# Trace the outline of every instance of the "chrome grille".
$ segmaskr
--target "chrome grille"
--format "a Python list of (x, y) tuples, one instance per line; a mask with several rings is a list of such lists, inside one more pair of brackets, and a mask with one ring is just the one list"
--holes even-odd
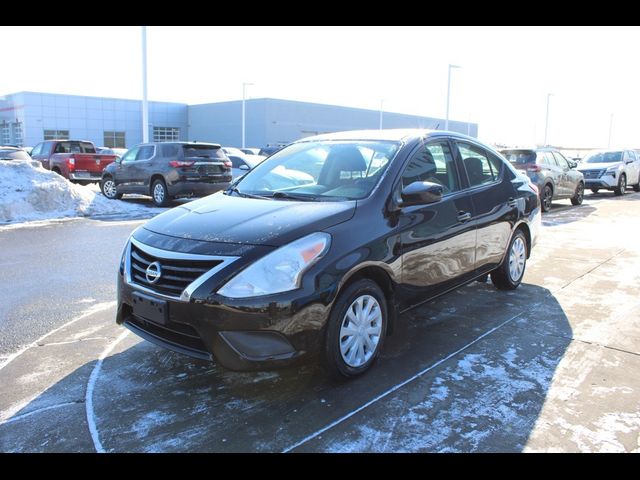
[[(202, 260), (167, 258), (156, 256), (143, 250), (132, 243), (130, 257), (130, 270), (131, 282), (158, 293), (175, 297), (180, 297), (182, 292), (194, 281), (208, 271), (221, 264), (223, 260)], [(159, 279), (154, 283), (147, 280), (146, 271), (150, 264), (155, 262), (160, 265), (161, 273)]]
[(595, 179), (600, 178), (603, 174), (605, 170), (603, 169), (600, 169), (596, 170), (585, 170), (582, 172), (584, 176), (585, 179)]

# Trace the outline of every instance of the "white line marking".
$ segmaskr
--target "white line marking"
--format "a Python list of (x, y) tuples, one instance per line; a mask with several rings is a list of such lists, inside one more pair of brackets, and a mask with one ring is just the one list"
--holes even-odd
[(110, 302), (105, 302), (94, 305), (77, 317), (62, 325), (50, 331), (36, 340), (10, 355), (3, 360), (3, 363), (0, 363), (0, 371), (11, 362), (27, 350), (35, 346), (47, 337), (74, 323), (98, 312), (114, 307), (116, 304), (115, 300)]
[(89, 430), (93, 443), (95, 449), (97, 453), (107, 453), (100, 441), (95, 419), (95, 415), (93, 403), (93, 394), (96, 382), (101, 370), (104, 359), (108, 356), (118, 343), (124, 339), (129, 334), (129, 330), (125, 330), (110, 344), (105, 349), (100, 356), (88, 380), (85, 398), (86, 416)]
[(24, 414), (9, 418), (9, 419), (0, 423), (0, 425), (3, 425), (15, 422), (39, 413), (54, 409), (75, 405), (79, 405), (81, 403), (71, 401), (73, 402), (67, 402), (46, 407), (35, 410)]
[(479, 341), (502, 327), (517, 318), (525, 312), (521, 312), (516, 315), (503, 322), (497, 326), (489, 330), (464, 346), (428, 367), (402, 382), (375, 397), (371, 400), (319, 430), (311, 434), (294, 444), (284, 449), (281, 453), (287, 453), (320, 435), (350, 418), (366, 408), (422, 376), (429, 371), (445, 362), (465, 350)]

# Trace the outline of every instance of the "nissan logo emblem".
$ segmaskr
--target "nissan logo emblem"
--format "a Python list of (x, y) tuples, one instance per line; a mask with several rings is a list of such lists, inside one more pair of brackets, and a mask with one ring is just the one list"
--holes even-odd
[(145, 274), (146, 278), (149, 283), (154, 284), (160, 279), (162, 271), (161, 270), (161, 266), (159, 262), (152, 262), (147, 268)]

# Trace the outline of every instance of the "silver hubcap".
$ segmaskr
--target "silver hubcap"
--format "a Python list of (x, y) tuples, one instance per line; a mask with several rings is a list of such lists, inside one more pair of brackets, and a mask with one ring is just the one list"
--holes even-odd
[(103, 184), (103, 188), (104, 192), (107, 197), (112, 198), (116, 196), (116, 190), (115, 183), (111, 180), (106, 180)]
[(520, 279), (524, 271), (526, 256), (526, 247), (522, 238), (518, 237), (514, 240), (509, 257), (509, 271), (511, 280), (515, 282)]
[(382, 330), (382, 312), (378, 302), (372, 295), (364, 295), (355, 299), (347, 310), (342, 322), (339, 339), (341, 356), (346, 364), (351, 367), (359, 367), (366, 363), (374, 354), (379, 343)]
[(159, 183), (155, 185), (153, 195), (154, 193), (154, 198), (156, 202), (160, 203), (164, 200), (165, 194), (163, 185)]
[(624, 176), (622, 176), (620, 180), (620, 189), (622, 193), (625, 193), (626, 187), (626, 177)]

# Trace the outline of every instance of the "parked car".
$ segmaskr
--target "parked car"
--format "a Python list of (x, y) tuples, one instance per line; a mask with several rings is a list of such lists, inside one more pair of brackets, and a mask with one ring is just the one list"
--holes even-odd
[(8, 146), (0, 146), (0, 160), (31, 160), (31, 158), (27, 152), (20, 148)]
[(238, 150), (241, 150), (244, 154), (249, 155), (260, 155), (260, 149), (258, 148), (241, 148)]
[(120, 199), (125, 192), (150, 195), (157, 206), (166, 206), (174, 198), (184, 196), (203, 196), (227, 188), (231, 179), (231, 162), (218, 144), (179, 142), (156, 142), (139, 145), (129, 150), (122, 158), (106, 168), (102, 174), (101, 185), (102, 192), (108, 199)]
[(115, 155), (118, 158), (122, 158), (123, 155), (127, 152), (127, 148), (103, 147), (98, 147), (97, 149), (98, 153), (103, 154)]
[(258, 154), (267, 157), (275, 153), (280, 150), (284, 147), (283, 145), (279, 145), (273, 146), (274, 145), (269, 145), (260, 149)]
[(591, 189), (592, 193), (598, 193), (599, 189), (613, 190), (616, 195), (624, 195), (627, 185), (631, 185), (636, 192), (640, 191), (640, 159), (633, 150), (603, 150), (591, 153), (584, 158), (578, 168), (584, 175), (586, 187)]
[(43, 167), (53, 171), (73, 182), (84, 184), (100, 181), (103, 169), (116, 160), (116, 156), (107, 154), (97, 154), (94, 144), (88, 141), (68, 140), (53, 140), (40, 143), (33, 148), (31, 155), (32, 159), (41, 161)]
[(242, 176), (261, 162), (266, 158), (258, 155), (244, 155), (240, 156), (231, 154), (227, 154), (228, 157), (232, 163), (232, 175), (234, 180)]
[[(262, 162), (224, 192), (164, 212), (134, 231), (123, 250), (119, 271), (117, 321), (144, 338), (161, 346), (201, 359), (216, 359), (219, 364), (233, 370), (263, 369), (290, 364), (319, 354), (325, 366), (339, 377), (353, 377), (364, 373), (374, 362), (400, 313), (489, 273), (496, 288), (510, 290), (519, 286), (541, 222), (539, 197), (529, 178), (521, 175), (493, 149), (469, 137), (451, 132), (416, 130), (374, 130), (327, 134), (299, 140)], [(300, 186), (295, 182), (269, 189), (269, 178), (277, 169), (298, 170), (301, 174), (311, 176), (314, 182)], [(321, 158), (321, 169), (297, 159), (311, 151)]]
[(233, 155), (243, 157), (245, 156), (245, 154), (241, 149), (233, 147), (222, 147), (222, 150), (228, 155)]
[(524, 171), (531, 180), (537, 187), (541, 198), (542, 212), (548, 212), (554, 199), (570, 198), (572, 205), (582, 205), (584, 195), (585, 181), (583, 174), (576, 169), (577, 163), (571, 160), (567, 160), (561, 153), (556, 150), (545, 148), (538, 149), (506, 149), (500, 151), (510, 163), (517, 169)]

